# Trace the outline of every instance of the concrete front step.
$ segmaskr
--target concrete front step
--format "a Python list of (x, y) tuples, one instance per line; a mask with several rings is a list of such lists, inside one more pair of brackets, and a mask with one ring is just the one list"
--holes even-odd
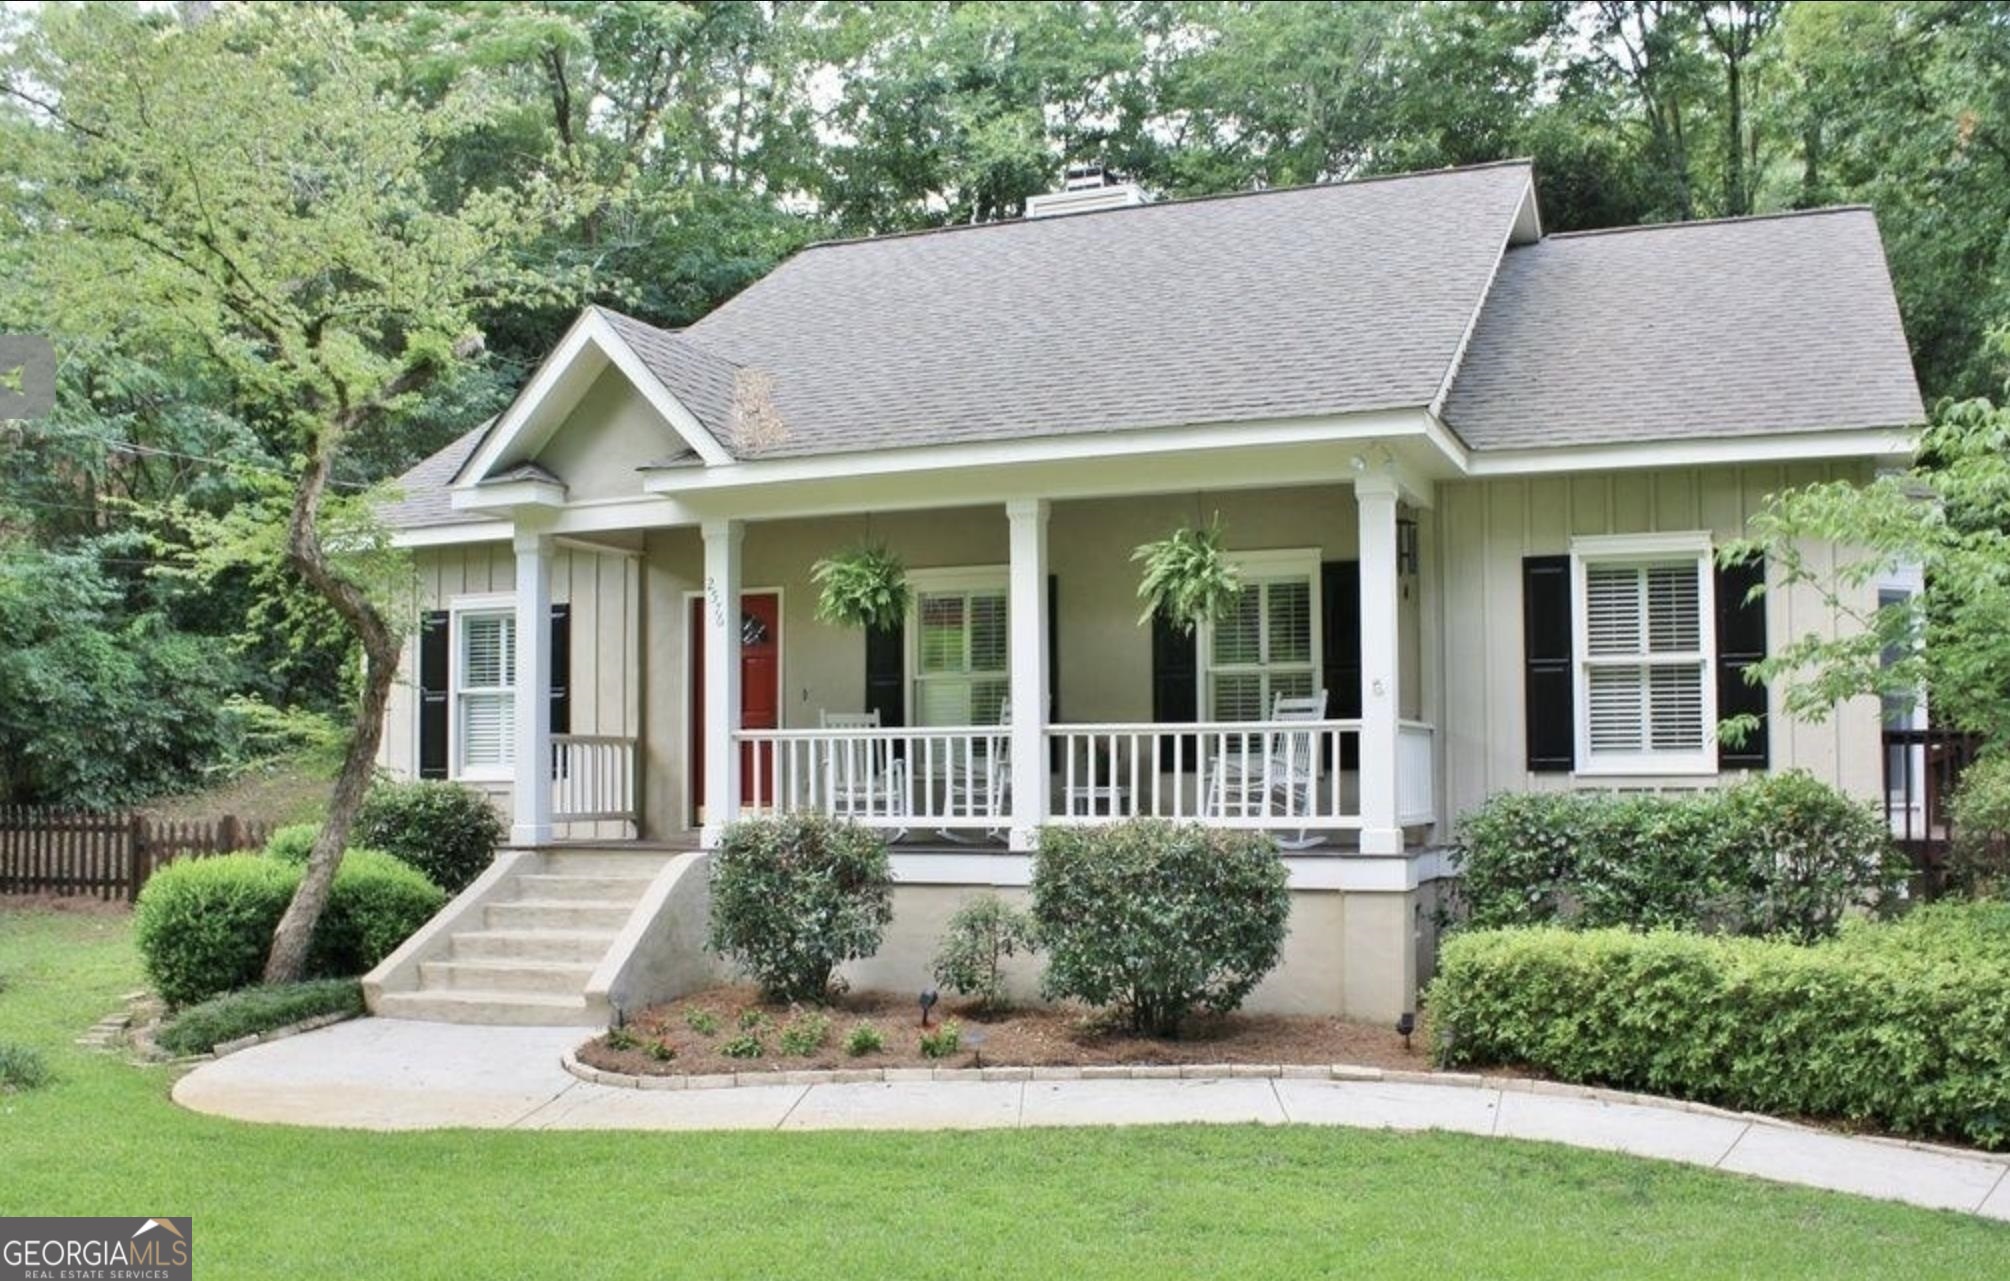
[(616, 851), (553, 849), (543, 853), (543, 869), (545, 873), (572, 876), (654, 876), (676, 855), (668, 852), (654, 851), (621, 852)]
[(581, 995), (443, 989), (384, 993), (379, 999), (376, 1012), (379, 1016), (454, 1023), (597, 1027), (606, 1025), (606, 1011), (589, 1007)]
[(522, 898), (515, 901), (490, 903), (484, 908), (486, 923), (490, 930), (592, 930), (616, 932), (625, 924), (635, 907), (631, 903)]
[(599, 963), (617, 936), (611, 931), (567, 930), (497, 930), (460, 932), (451, 936), (449, 952), (452, 960), (478, 960)]
[(639, 901), (653, 879), (650, 875), (574, 874), (533, 873), (517, 877), (514, 882), (522, 899), (553, 901), (589, 901), (632, 904)]
[(475, 990), (488, 992), (570, 994), (582, 993), (595, 968), (594, 963), (514, 960), (497, 960), (422, 962), (420, 966), (421, 991), (450, 990)]

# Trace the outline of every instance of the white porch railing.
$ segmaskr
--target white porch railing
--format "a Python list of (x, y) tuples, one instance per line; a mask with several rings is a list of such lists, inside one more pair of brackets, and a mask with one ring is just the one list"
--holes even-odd
[(733, 736), (740, 746), (745, 810), (814, 811), (881, 828), (947, 828), (998, 829), (1009, 825), (1011, 780), (1010, 730), (996, 727), (743, 730)]
[(1189, 724), (1063, 724), (1048, 727), (1049, 741), (1059, 744), (1058, 789), (1053, 823), (1104, 823), (1145, 816), (1267, 830), (1356, 829), (1361, 821), (1351, 773), (1338, 768), (1349, 743), (1358, 743), (1361, 722), (1355, 720), (1208, 722)]
[(553, 770), (553, 822), (637, 819), (635, 795), (637, 771), (636, 739), (618, 736), (562, 734), (552, 736)]
[[(1155, 817), (1286, 833), (1360, 829), (1357, 773), (1351, 766), (1359, 744), (1359, 720), (1245, 722), (1057, 724), (1045, 729), (1051, 759), (1040, 762), (1050, 790), (1050, 822), (1065, 824), (1107, 823), (1135, 817)], [(743, 812), (811, 810), (885, 829), (970, 829), (995, 833), (1010, 825), (1014, 767), (1006, 727), (743, 730), (734, 734), (741, 753)], [(1405, 827), (1435, 822), (1433, 727), (1407, 720), (1398, 727), (1397, 774), (1399, 820)]]

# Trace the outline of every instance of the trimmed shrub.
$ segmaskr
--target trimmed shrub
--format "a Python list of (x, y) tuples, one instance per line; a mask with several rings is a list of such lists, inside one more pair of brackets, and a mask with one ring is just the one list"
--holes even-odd
[[(1673, 931), (1522, 929), (1467, 932), (1447, 939), (1426, 998), (1441, 1066), (1523, 1065), (1560, 1079), (1634, 1089), (1775, 1114), (1818, 1116), (1930, 1138), (1953, 1138), (1995, 1148), (2010, 1142), (2010, 968), (2003, 949), (2010, 922), (2000, 915), (1968, 921), (1938, 912), (1914, 925), (1854, 924), (1836, 940), (1807, 946), (1776, 939), (1714, 938)], [(1994, 936), (1995, 943), (1971, 950), (1963, 939)]]
[(273, 832), (264, 849), (266, 857), (296, 866), (304, 866), (309, 859), (312, 847), (320, 831), (320, 825), (315, 823), (302, 823), (281, 827)]
[(969, 899), (952, 916), (931, 970), (938, 985), (975, 1000), (979, 1009), (988, 1012), (1003, 1010), (1009, 1006), (1004, 984), (1003, 961), (1020, 952), (1034, 950), (1037, 934), (1032, 916), (1006, 903), (998, 894), (986, 892)]
[(1290, 909), (1287, 871), (1272, 841), (1265, 836), (1148, 819), (1097, 828), (1054, 827), (1043, 830), (1032, 876), (1033, 915), (1050, 960), (1041, 987), (1049, 998), (1072, 998), (1118, 1010), (1134, 1030), (1175, 1037), (1191, 1011), (1227, 1012), (1236, 1009), (1279, 959)]
[(1878, 816), (1803, 772), (1758, 775), (1727, 789), (1678, 795), (1631, 795), (1577, 792), (1496, 795), (1460, 821), (1453, 855), (1460, 872), (1459, 901), (1467, 924), (1482, 928), (1551, 924), (1575, 928), (1685, 928), (1707, 932), (1816, 938), (1832, 933), (1850, 907), (1887, 903), (1903, 880), (1904, 868)]
[(0, 1042), (0, 1093), (23, 1092), (41, 1087), (51, 1079), (51, 1074), (40, 1051), (32, 1046), (9, 1042)]
[(2000, 897), (2010, 894), (2010, 752), (1998, 751), (1972, 762), (1963, 774), (1952, 799), (1953, 843), (1945, 865), (1948, 889), (1977, 897)]
[(327, 1014), (362, 1014), (364, 1006), (360, 984), (353, 979), (338, 978), (283, 985), (249, 987), (189, 1007), (164, 1024), (155, 1038), (161, 1047), (177, 1054), (209, 1053), (217, 1045)]
[[(258, 855), (240, 854), (179, 861), (157, 871), (142, 890), (135, 912), (135, 936), (155, 991), (171, 1006), (182, 1007), (259, 982), (273, 933), (303, 874), (300, 868)], [(345, 855), (310, 950), (309, 969), (313, 975), (356, 975), (373, 967), (444, 904), (446, 896), (419, 872), (380, 852), (354, 849)]]
[(869, 828), (812, 814), (753, 817), (729, 825), (711, 861), (711, 922), (709, 946), (744, 969), (773, 1001), (824, 1003), (830, 998), (833, 972), (842, 962), (874, 954), (892, 914), (890, 863), (883, 838)]
[(501, 816), (485, 795), (455, 783), (426, 780), (406, 782), (379, 781), (371, 788), (356, 819), (351, 838), (357, 845), (384, 850), (418, 869), (451, 895), (457, 893), (485, 871), (508, 832)]

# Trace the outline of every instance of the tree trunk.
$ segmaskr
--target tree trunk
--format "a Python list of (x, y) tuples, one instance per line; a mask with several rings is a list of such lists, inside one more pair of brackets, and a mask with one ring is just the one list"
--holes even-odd
[(1727, 93), (1726, 215), (1735, 217), (1750, 214), (1751, 206), (1745, 172), (1744, 101), (1742, 78), (1742, 56), (1735, 53), (1726, 53)]
[(276, 929), (263, 978), (268, 983), (295, 982), (302, 978), (315, 929), (326, 905), (353, 823), (371, 781), (382, 734), (382, 717), (399, 658), (397, 635), (361, 587), (344, 577), (327, 562), (318, 534), (318, 517), (340, 429), (331, 426), (316, 442), (296, 495), (289, 525), (288, 560), (312, 588), (328, 601), (361, 640), (365, 655), (365, 679), (349, 743), (331, 795), (328, 814), (312, 846), (304, 876)]

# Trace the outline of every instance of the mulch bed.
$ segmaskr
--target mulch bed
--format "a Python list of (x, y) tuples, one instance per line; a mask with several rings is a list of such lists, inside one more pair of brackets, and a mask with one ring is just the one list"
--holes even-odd
[[(581, 1061), (599, 1069), (636, 1075), (673, 1075), (844, 1068), (1226, 1064), (1353, 1064), (1391, 1069), (1426, 1070), (1430, 1064), (1424, 1035), (1415, 1035), (1408, 1051), (1393, 1029), (1325, 1017), (1248, 1014), (1194, 1017), (1178, 1041), (1135, 1035), (1077, 1006), (1031, 1008), (984, 1016), (944, 998), (930, 1017), (933, 1026), (953, 1018), (965, 1032), (963, 1049), (947, 1057), (929, 1060), (920, 1053), (919, 1009), (913, 996), (878, 992), (848, 993), (825, 1010), (831, 1021), (830, 1038), (819, 1052), (806, 1056), (783, 1054), (779, 1034), (797, 1014), (788, 1007), (764, 1003), (751, 985), (709, 989), (644, 1011), (626, 1025), (639, 1044), (634, 1049), (614, 1049), (599, 1037), (577, 1052)], [(771, 1024), (758, 1034), (764, 1050), (759, 1058), (729, 1058), (720, 1048), (741, 1033), (742, 1013), (760, 1010)], [(855, 1057), (846, 1054), (843, 1041), (855, 1026), (868, 1022), (883, 1035), (885, 1049)], [(693, 1029), (687, 1019), (709, 1014), (718, 1027), (710, 1036)], [(675, 1052), (668, 1061), (654, 1056), (648, 1046), (659, 1039)], [(972, 1032), (982, 1034), (979, 1045), (968, 1044)]]

